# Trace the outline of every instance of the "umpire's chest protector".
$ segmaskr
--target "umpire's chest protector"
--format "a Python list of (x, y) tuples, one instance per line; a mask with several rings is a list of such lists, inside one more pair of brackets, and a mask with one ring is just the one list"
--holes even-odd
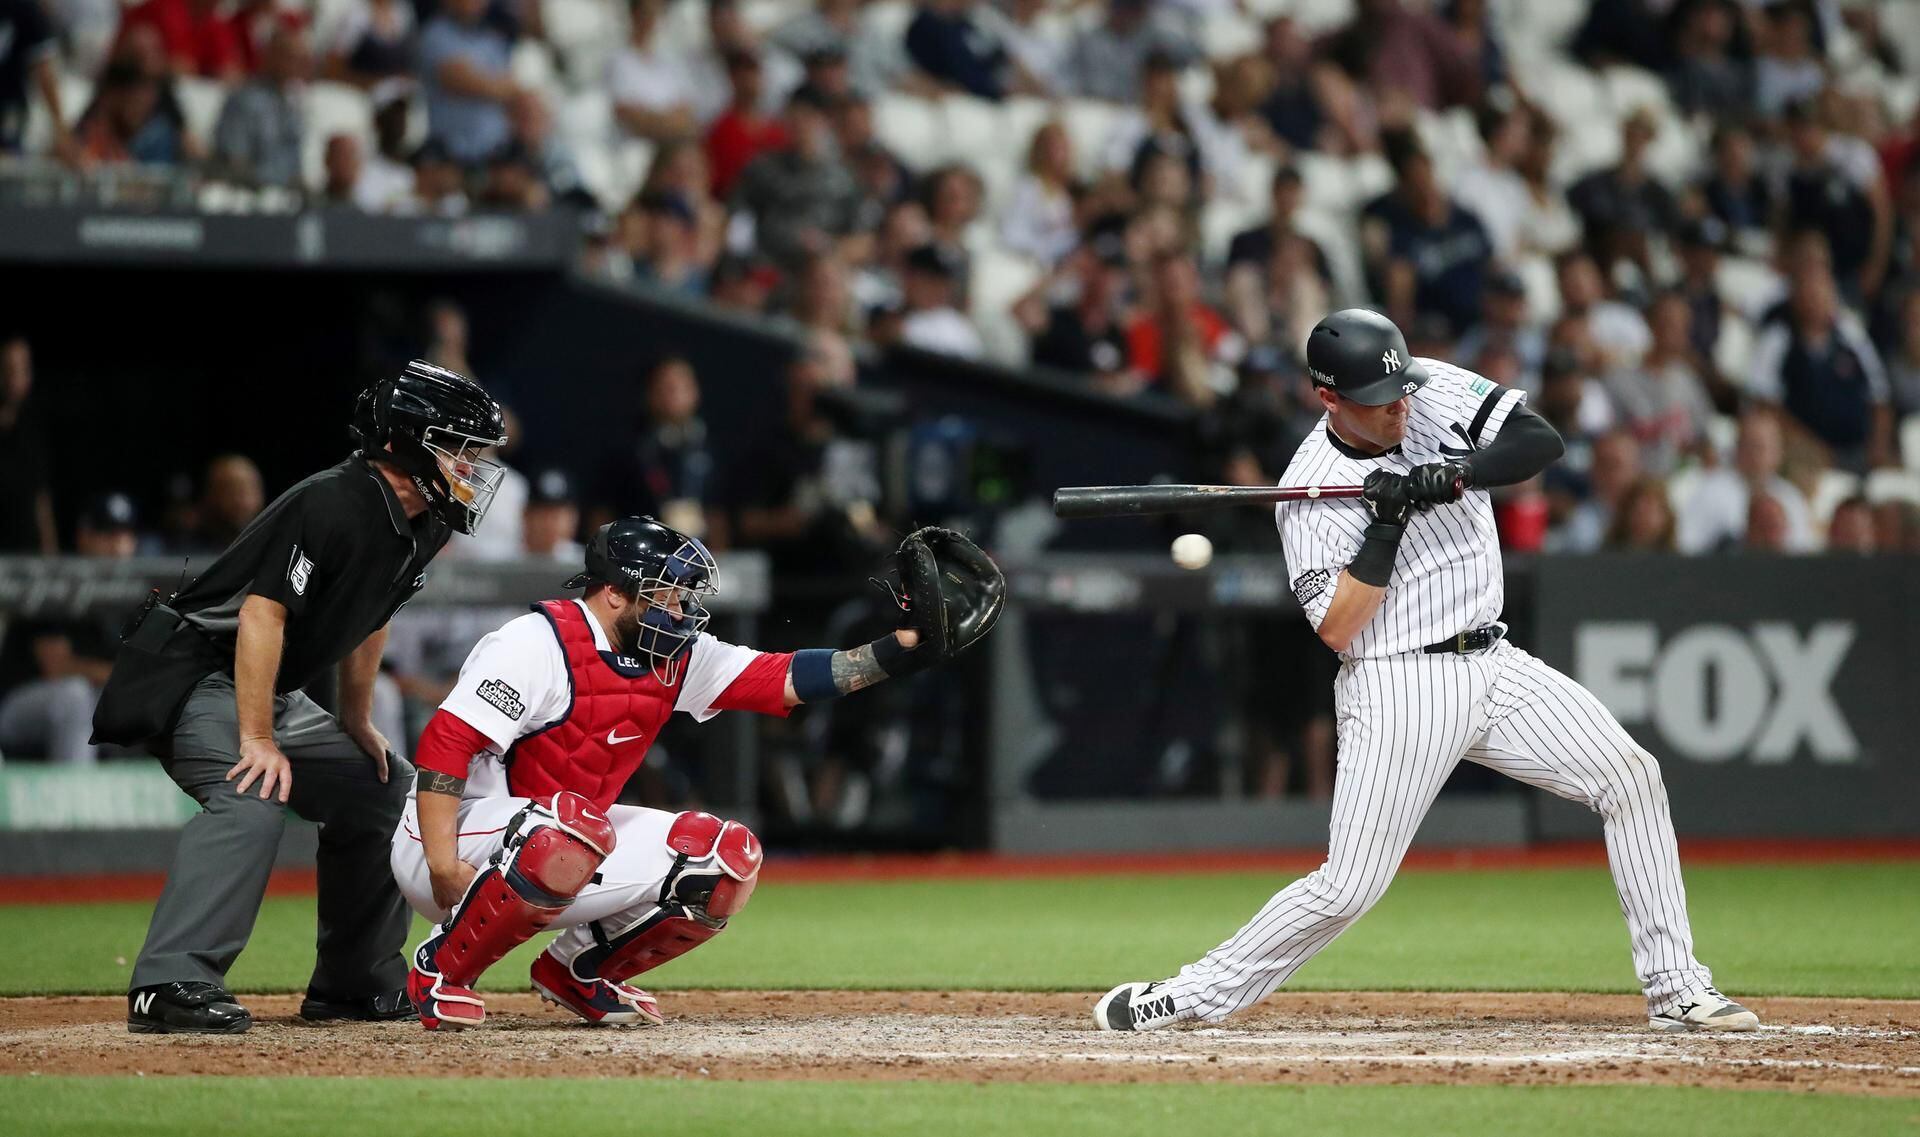
[(571, 600), (545, 601), (533, 607), (547, 618), (561, 644), (568, 672), (571, 701), (561, 719), (518, 740), (505, 756), (509, 791), (516, 797), (543, 798), (565, 789), (585, 796), (603, 811), (612, 805), (674, 710), (679, 684), (685, 673), (684, 658), (675, 670), (672, 685), (658, 680), (647, 663), (599, 649), (585, 613)]

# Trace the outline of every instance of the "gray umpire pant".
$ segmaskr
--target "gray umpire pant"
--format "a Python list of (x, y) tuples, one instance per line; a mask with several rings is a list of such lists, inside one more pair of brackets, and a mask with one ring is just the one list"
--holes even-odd
[(300, 691), (275, 698), (274, 733), (293, 773), (288, 804), (258, 798), (258, 780), (242, 795), (224, 775), (239, 761), (236, 699), (233, 678), (217, 672), (200, 681), (185, 703), (172, 737), (173, 757), (164, 764), (172, 779), (204, 808), (186, 825), (129, 985), (136, 988), (174, 981), (201, 981), (224, 985), (226, 972), (249, 940), (290, 811), (319, 825), (317, 961), (309, 989), (330, 998), (350, 1000), (403, 986), (407, 969), (401, 952), (411, 915), (389, 869), (390, 843), (415, 773), (406, 760), (391, 757), (388, 783), (380, 783), (375, 764), (323, 709)]

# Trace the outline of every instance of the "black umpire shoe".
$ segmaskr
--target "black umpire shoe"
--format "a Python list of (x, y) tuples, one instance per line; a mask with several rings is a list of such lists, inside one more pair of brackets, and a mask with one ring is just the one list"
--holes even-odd
[(136, 989), (129, 993), (128, 1029), (130, 1033), (157, 1034), (177, 1033), (234, 1034), (246, 1032), (252, 1024), (251, 1014), (236, 1002), (228, 992), (216, 984), (197, 981), (177, 981)]
[(310, 1022), (339, 1021), (377, 1022), (411, 1020), (417, 1017), (405, 987), (369, 996), (341, 999), (322, 995), (309, 990), (300, 1007), (299, 1017)]

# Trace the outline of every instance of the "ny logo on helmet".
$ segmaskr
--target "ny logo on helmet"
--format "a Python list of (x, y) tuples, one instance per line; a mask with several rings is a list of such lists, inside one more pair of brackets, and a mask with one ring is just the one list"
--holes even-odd
[(1381, 357), (1386, 373), (1390, 374), (1400, 368), (1401, 362), (1395, 350), (1389, 348)]

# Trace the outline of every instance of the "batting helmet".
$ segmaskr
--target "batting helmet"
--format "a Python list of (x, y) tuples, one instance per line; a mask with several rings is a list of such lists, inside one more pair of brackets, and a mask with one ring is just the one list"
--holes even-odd
[(1351, 401), (1370, 406), (1385, 405), (1412, 394), (1427, 382), (1426, 369), (1410, 355), (1404, 335), (1391, 320), (1371, 310), (1354, 308), (1336, 312), (1322, 319), (1312, 330), (1307, 345), (1307, 365), (1311, 381)]

